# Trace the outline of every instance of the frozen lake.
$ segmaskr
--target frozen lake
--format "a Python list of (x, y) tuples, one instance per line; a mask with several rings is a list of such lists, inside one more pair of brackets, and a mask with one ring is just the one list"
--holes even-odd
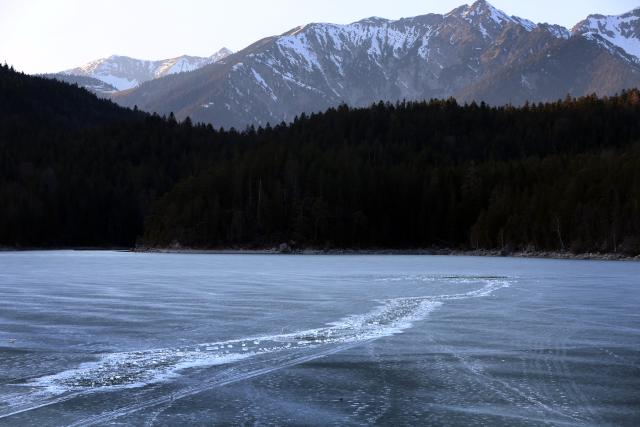
[(265, 424), (328, 425), (577, 425), (640, 425), (640, 263), (461, 257), (377, 256), (189, 255), (59, 251), (53, 252), (0, 252), (0, 425), (98, 425)]

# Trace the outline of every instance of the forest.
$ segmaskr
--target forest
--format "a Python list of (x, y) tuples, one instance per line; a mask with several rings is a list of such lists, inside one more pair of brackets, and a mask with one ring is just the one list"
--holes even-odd
[(436, 248), (590, 252), (612, 252), (630, 255), (640, 255), (640, 91), (632, 89), (613, 97), (568, 97), (553, 103), (495, 107), (474, 103), (462, 106), (453, 99), (418, 102), (380, 103), (358, 110), (344, 105), (316, 114), (302, 114), (291, 123), (239, 130), (227, 130), (123, 108), (66, 83), (25, 75), (0, 66), (0, 246), (10, 248), (110, 247), (269, 248), (285, 242), (295, 248), (350, 249), (392, 248), (397, 249)]

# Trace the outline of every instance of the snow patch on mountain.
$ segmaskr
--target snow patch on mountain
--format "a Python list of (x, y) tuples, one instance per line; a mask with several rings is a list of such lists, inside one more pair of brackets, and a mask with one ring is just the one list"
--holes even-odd
[(256, 70), (252, 68), (251, 70), (253, 75), (255, 79), (258, 83), (261, 88), (269, 95), (274, 102), (278, 102), (278, 98), (270, 87), (265, 80)]
[(638, 58), (628, 53), (622, 48), (618, 45), (613, 43), (604, 37), (600, 34), (596, 32), (589, 32), (582, 34), (582, 37), (595, 43), (607, 50), (611, 54), (633, 63), (639, 63)]
[[(526, 30), (530, 32), (537, 28), (539, 26), (530, 20), (518, 17), (512, 16), (511, 18), (513, 23), (514, 22), (521, 26)], [(567, 32), (568, 34), (568, 30), (566, 30)]]
[(622, 49), (628, 54), (634, 56), (640, 63), (640, 8), (622, 15), (615, 16), (591, 15), (575, 27), (573, 32), (588, 37), (593, 34), (597, 34), (610, 43)]
[(471, 5), (462, 7), (455, 10), (446, 16), (454, 16), (458, 15), (473, 25), (478, 25), (481, 32), (485, 38), (491, 37), (486, 27), (487, 25), (500, 29), (509, 24), (515, 24), (520, 26), (529, 32), (533, 31), (538, 25), (529, 20), (515, 16), (509, 16), (504, 12), (496, 8), (484, 0), (479, 0)]
[(292, 59), (298, 63), (298, 64), (303, 66), (309, 71), (313, 71), (314, 68), (320, 68), (320, 64), (307, 36), (304, 32), (298, 32), (290, 36), (285, 36), (280, 38), (277, 43), (280, 49), (293, 53)]
[(540, 24), (540, 27), (543, 28), (549, 32), (555, 37), (559, 39), (561, 39), (568, 40), (571, 36), (571, 32), (566, 28), (558, 25)]
[(61, 72), (62, 74), (86, 76), (98, 79), (113, 86), (119, 91), (131, 89), (144, 82), (168, 75), (192, 71), (221, 60), (233, 53), (224, 48), (209, 57), (182, 56), (158, 61), (151, 61), (115, 55), (90, 62), (82, 66)]
[(473, 22), (473, 18), (477, 16), (488, 16), (495, 24), (500, 25), (507, 22), (514, 22), (514, 20), (503, 12), (497, 9), (485, 1), (478, 1), (465, 9), (461, 16), (469, 21), (469, 22)]
[(126, 90), (136, 87), (140, 83), (135, 79), (130, 80), (125, 77), (120, 77), (108, 74), (100, 73), (91, 75), (94, 77), (114, 87), (119, 91)]
[(220, 61), (224, 59), (233, 54), (233, 53), (234, 52), (227, 48), (223, 47), (223, 48), (209, 57), (208, 56), (209, 62), (210, 63), (215, 63)]
[(183, 56), (177, 58), (173, 58), (165, 61), (158, 66), (153, 65), (153, 75), (157, 78), (167, 75), (192, 71), (200, 68), (211, 63), (209, 58), (202, 58)]

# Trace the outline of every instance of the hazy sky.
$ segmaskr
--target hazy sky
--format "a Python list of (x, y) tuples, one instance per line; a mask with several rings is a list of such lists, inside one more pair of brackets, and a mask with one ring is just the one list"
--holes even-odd
[[(282, 33), (298, 25), (313, 22), (349, 23), (372, 15), (393, 19), (433, 12), (444, 13), (471, 0), (224, 0), (0, 0), (0, 62), (6, 62), (28, 73), (53, 72), (74, 67), (95, 59), (115, 54), (147, 59), (163, 59), (186, 54), (207, 56), (224, 46), (237, 51), (263, 37)], [(640, 0), (493, 0), (493, 5), (509, 14), (528, 18), (537, 22), (547, 22), (570, 27), (591, 13), (620, 14), (640, 6)]]

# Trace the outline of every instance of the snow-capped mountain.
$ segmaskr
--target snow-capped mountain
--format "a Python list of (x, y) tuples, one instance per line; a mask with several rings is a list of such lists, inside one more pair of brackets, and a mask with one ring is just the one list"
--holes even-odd
[(119, 91), (133, 88), (141, 83), (168, 75), (191, 71), (216, 62), (231, 54), (230, 50), (224, 48), (209, 57), (181, 56), (164, 60), (154, 61), (143, 60), (122, 56), (115, 55), (93, 61), (82, 66), (61, 72), (64, 74), (91, 77), (102, 81), (114, 87)]
[(586, 36), (597, 35), (601, 37), (612, 45), (622, 49), (627, 54), (634, 57), (640, 63), (640, 7), (625, 14), (617, 16), (591, 15), (585, 20), (577, 24), (572, 30), (573, 34)]
[(215, 63), (233, 54), (234, 52), (224, 47), (209, 57), (208, 58), (210, 63)]
[[(577, 95), (593, 92), (608, 94), (626, 87), (640, 85), (640, 65), (630, 60), (630, 56), (593, 31), (572, 33), (563, 27), (545, 24), (536, 24), (526, 19), (509, 15), (482, 0), (457, 8), (445, 15), (431, 14), (392, 21), (380, 18), (370, 18), (346, 25), (312, 23), (292, 30), (279, 36), (266, 38), (233, 55), (193, 72), (146, 82), (130, 92), (113, 95), (119, 103), (165, 114), (172, 111), (180, 118), (187, 117), (219, 126), (244, 128), (248, 124), (260, 125), (290, 120), (303, 112), (315, 112), (343, 103), (355, 106), (367, 105), (378, 101), (417, 100), (455, 96), (463, 100), (485, 100), (497, 103), (539, 101), (564, 97), (567, 92)], [(606, 77), (611, 71), (618, 74)]]

